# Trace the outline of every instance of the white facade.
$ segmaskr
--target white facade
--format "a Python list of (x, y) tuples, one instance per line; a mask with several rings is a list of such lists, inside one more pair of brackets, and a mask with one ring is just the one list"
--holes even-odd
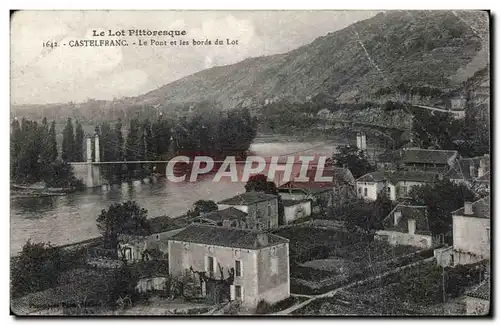
[(454, 264), (465, 264), (474, 263), (481, 260), (490, 258), (490, 218), (480, 218), (472, 216), (458, 215), (453, 215), (453, 233), (454, 255)]
[(396, 187), (392, 183), (388, 183), (384, 184), (384, 182), (356, 182), (357, 192), (358, 197), (360, 197), (364, 199), (369, 200), (375, 201), (377, 198), (379, 193), (386, 187), (388, 192), (389, 197), (392, 201), (396, 201)]
[(389, 244), (394, 246), (399, 245), (405, 245), (414, 246), (419, 248), (426, 249), (431, 248), (433, 244), (431, 235), (424, 235), (398, 232), (394, 231), (380, 230), (376, 232), (376, 238), (379, 240), (386, 240)]
[(288, 224), (298, 219), (303, 217), (310, 216), (311, 214), (311, 202), (309, 201), (297, 201), (297, 203), (293, 205), (284, 207), (285, 222)]

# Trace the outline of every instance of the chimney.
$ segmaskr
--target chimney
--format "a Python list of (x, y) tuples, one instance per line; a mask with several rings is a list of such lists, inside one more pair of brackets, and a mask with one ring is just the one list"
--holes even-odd
[(395, 211), (394, 214), (394, 225), (396, 226), (401, 218), (402, 216), (401, 211)]
[(473, 214), (472, 203), (473, 202), (465, 202), (464, 205), (464, 214), (467, 215), (471, 215)]
[(256, 242), (257, 246), (264, 246), (268, 245), (268, 237), (267, 233), (258, 233), (257, 237), (257, 241)]
[(472, 178), (476, 177), (475, 172), (475, 168), (474, 164), (471, 164), (469, 167), (469, 171), (470, 175)]
[(87, 157), (87, 162), (92, 162), (92, 140), (89, 136), (87, 139), (86, 145)]
[(408, 222), (408, 230), (409, 234), (415, 234), (416, 225), (416, 221), (413, 219), (409, 219)]

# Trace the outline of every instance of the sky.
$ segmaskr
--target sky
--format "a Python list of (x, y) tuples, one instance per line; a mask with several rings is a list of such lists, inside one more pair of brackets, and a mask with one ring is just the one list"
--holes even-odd
[[(372, 11), (108, 11), (21, 11), (14, 14), (11, 19), (11, 103), (16, 104), (39, 104), (73, 102), (81, 102), (92, 98), (110, 100), (117, 98), (135, 96), (148, 92), (180, 78), (211, 67), (232, 64), (251, 57), (284, 53), (311, 42), (316, 38), (343, 28), (357, 21), (369, 18), (377, 13)], [(194, 39), (199, 40), (231, 39), (238, 40), (238, 46), (136, 46), (129, 43), (137, 41), (138, 37), (125, 37), (119, 38), (103, 37), (103, 39), (126, 39), (129, 47), (78, 47), (60, 46), (73, 40), (88, 39), (100, 39), (92, 36), (94, 30), (144, 29), (157, 30), (186, 30), (187, 35), (176, 37), (190, 42)], [(155, 37), (139, 37), (149, 43), (151, 39), (172, 40), (167, 36)], [(47, 41), (58, 42), (59, 46), (52, 48), (42, 46)]]

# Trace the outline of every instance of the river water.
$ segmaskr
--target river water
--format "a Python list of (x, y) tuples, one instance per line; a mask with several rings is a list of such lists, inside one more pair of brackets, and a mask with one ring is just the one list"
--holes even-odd
[[(208, 176), (195, 182), (173, 183), (161, 178), (147, 184), (140, 182), (118, 185), (114, 185), (107, 189), (89, 189), (85, 191), (57, 197), (11, 199), (11, 255), (17, 254), (28, 239), (37, 242), (49, 242), (55, 245), (61, 245), (88, 239), (100, 235), (96, 226), (96, 219), (102, 210), (108, 208), (111, 204), (128, 200), (134, 200), (142, 207), (148, 210), (148, 217), (154, 217), (164, 215), (175, 217), (183, 214), (190, 208), (194, 202), (201, 199), (218, 201), (244, 192), (244, 182), (233, 183), (227, 178), (223, 178), (219, 183), (212, 180), (213, 176)], [(345, 141), (328, 142), (314, 141), (304, 142), (259, 138), (252, 145), (250, 149), (253, 154), (266, 157), (281, 155), (303, 155), (314, 154), (331, 156), (336, 145), (348, 143)]]

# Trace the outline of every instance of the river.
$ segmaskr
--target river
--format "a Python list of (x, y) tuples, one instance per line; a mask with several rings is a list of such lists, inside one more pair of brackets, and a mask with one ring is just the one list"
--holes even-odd
[[(137, 182), (112, 186), (108, 189), (97, 188), (74, 193), (64, 196), (56, 197), (11, 199), (11, 255), (17, 254), (29, 238), (34, 242), (49, 242), (54, 245), (61, 245), (88, 239), (100, 235), (96, 226), (96, 219), (102, 210), (108, 208), (111, 204), (128, 200), (134, 200), (142, 207), (148, 210), (148, 217), (154, 217), (164, 215), (175, 217), (183, 214), (190, 208), (194, 202), (201, 199), (218, 201), (235, 195), (244, 192), (244, 182), (232, 183), (229, 179), (218, 182), (212, 181), (212, 177), (208, 176), (195, 182), (173, 183), (161, 178), (148, 184)], [(262, 137), (256, 139), (250, 149), (253, 154), (263, 156), (298, 154), (302, 155), (315, 154), (331, 156), (335, 147), (348, 141), (337, 141), (333, 142), (313, 141), (302, 142), (285, 138), (272, 138)]]

